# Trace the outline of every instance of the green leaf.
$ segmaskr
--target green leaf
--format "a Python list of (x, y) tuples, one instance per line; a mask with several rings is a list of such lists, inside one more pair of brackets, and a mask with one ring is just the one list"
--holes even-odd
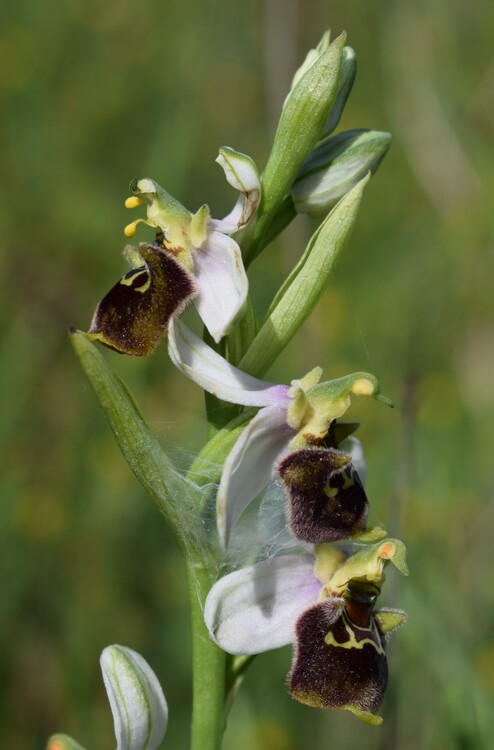
[(128, 464), (141, 484), (155, 502), (180, 544), (186, 541), (188, 533), (193, 533), (190, 527), (191, 518), (188, 509), (192, 500), (199, 503), (200, 497), (199, 490), (178, 473), (155, 437), (150, 431), (133, 398), (120, 378), (111, 370), (103, 356), (82, 331), (72, 331), (72, 344), (114, 434), (118, 444)]
[(251, 345), (239, 365), (240, 369), (257, 377), (262, 377), (313, 310), (319, 298), (325, 289), (334, 266), (350, 235), (355, 223), (364, 188), (369, 179), (369, 174), (342, 198), (313, 236), (303, 256), (276, 296), (266, 319)]

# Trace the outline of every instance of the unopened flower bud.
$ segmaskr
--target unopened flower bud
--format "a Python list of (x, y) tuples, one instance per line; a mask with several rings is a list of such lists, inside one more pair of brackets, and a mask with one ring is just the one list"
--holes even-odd
[(299, 81), (305, 74), (320, 56), (322, 54), (327, 50), (330, 44), (331, 34), (328, 29), (323, 35), (320, 41), (316, 47), (309, 50), (303, 63), (297, 70), (293, 77), (290, 92), (288, 95), (287, 99)]
[(312, 216), (319, 216), (326, 213), (353, 187), (369, 172), (374, 173), (385, 155), (391, 143), (391, 137), (389, 133), (370, 130), (351, 130), (326, 139), (316, 148), (304, 163), (300, 170), (291, 192), (297, 213), (307, 213)]
[(57, 734), (50, 737), (46, 746), (46, 750), (84, 750), (84, 748), (72, 738), (65, 734)]
[(356, 77), (357, 69), (357, 59), (355, 51), (351, 47), (347, 46), (343, 48), (338, 93), (333, 107), (323, 132), (322, 137), (326, 136), (333, 132), (339, 124), (343, 111), (352, 89)]
[(346, 38), (343, 33), (310, 64), (292, 89), (283, 109), (275, 136), (272, 150), (263, 175), (264, 212), (269, 213), (274, 211), (289, 190), (302, 164), (320, 139), (338, 93), (343, 46)]
[(168, 708), (162, 689), (156, 676), (147, 662), (136, 652), (129, 648), (118, 645), (105, 647), (101, 655), (100, 664), (113, 716), (115, 733), (117, 742), (117, 750), (155, 750), (161, 743), (166, 731), (168, 720)]

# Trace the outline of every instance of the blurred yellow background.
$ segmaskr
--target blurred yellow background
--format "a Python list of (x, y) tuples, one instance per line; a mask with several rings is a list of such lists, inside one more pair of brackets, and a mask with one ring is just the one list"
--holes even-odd
[[(224, 749), (289, 750), (329, 748), (474, 749), (494, 748), (494, 589), (492, 457), (494, 366), (492, 217), (494, 111), (493, 6), (487, 2), (333, 0), (177, 1), (27, 0), (2, 5), (0, 30), (1, 270), (1, 336), (0, 699), (0, 748), (41, 749), (50, 733), (66, 730), (88, 748), (113, 748), (112, 722), (97, 662), (104, 645), (121, 642), (143, 653), (158, 674), (170, 704), (170, 725), (164, 747), (187, 748), (190, 705), (190, 652), (184, 574), (176, 547), (124, 462), (67, 341), (68, 324), (87, 328), (95, 304), (125, 270), (123, 226), (130, 220), (123, 204), (131, 177), (152, 176), (193, 211), (207, 201), (215, 217), (225, 215), (234, 197), (214, 159), (220, 146), (229, 145), (251, 156), (263, 168), (280, 108), (296, 67), (329, 26), (335, 36), (344, 28), (360, 62), (357, 81), (338, 130), (365, 127), (393, 132), (394, 144), (365, 194), (358, 225), (322, 301), (270, 374), (284, 383), (320, 363), (330, 378), (356, 370), (371, 370), (397, 405), (395, 412), (358, 400), (351, 409), (367, 454), (372, 518), (408, 544), (411, 578), (405, 582), (390, 574), (383, 602), (408, 610), (409, 621), (390, 646), (391, 680), (380, 730), (359, 724), (350, 714), (317, 712), (292, 702), (283, 685), (290, 662), (289, 648), (256, 658), (229, 720)], [(174, 370), (163, 347), (149, 360), (104, 354), (130, 387), (162, 442), (194, 453), (204, 440), (201, 392)], [(306, 245), (313, 224), (301, 217), (250, 271), (254, 299), (260, 315)]]

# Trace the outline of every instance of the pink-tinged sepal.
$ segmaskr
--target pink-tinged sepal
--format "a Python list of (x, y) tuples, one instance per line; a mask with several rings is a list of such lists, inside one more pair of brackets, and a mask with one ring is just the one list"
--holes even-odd
[(303, 448), (289, 454), (282, 459), (278, 469), (288, 503), (290, 526), (293, 533), (298, 539), (317, 544), (332, 542), (349, 537), (364, 530), (368, 511), (368, 502), (363, 486), (353, 465), (351, 455), (333, 448)]
[(242, 315), (248, 294), (248, 280), (243, 264), (239, 246), (231, 237), (219, 231), (210, 231), (202, 247), (194, 249), (194, 270), (198, 291), (198, 295), (195, 303), (199, 314), (213, 339), (218, 343), (226, 335), (231, 332)]
[(288, 447), (292, 434), (285, 421), (285, 412), (278, 407), (265, 407), (252, 419), (243, 431), (225, 461), (217, 496), (217, 525), (219, 537), (223, 547), (227, 548), (232, 530), (242, 514), (255, 498), (273, 480), (273, 468)]
[(141, 243), (133, 254), (142, 261), (143, 265), (128, 271), (112, 289), (108, 292), (98, 305), (93, 316), (89, 330), (90, 338), (98, 341), (120, 353), (140, 356), (152, 353), (166, 333), (169, 321), (173, 315), (179, 314), (196, 293), (196, 287), (192, 276), (171, 254), (155, 243), (151, 244)]
[(271, 407), (286, 410), (289, 400), (287, 386), (272, 383), (255, 378), (240, 370), (228, 362), (188, 328), (181, 320), (175, 318), (170, 323), (168, 341), (169, 356), (179, 370), (206, 391), (225, 401), (246, 406)]
[[(368, 593), (356, 584), (355, 591), (348, 590), (344, 598), (332, 597), (309, 608), (300, 617), (296, 626), (295, 655), (288, 682), (290, 691), (294, 698), (307, 705), (319, 708), (349, 710), (368, 724), (381, 724), (382, 718), (375, 715), (383, 700), (388, 678), (388, 670), (383, 636), (371, 612), (375, 596), (372, 590)], [(354, 623), (352, 616), (359, 621)]]

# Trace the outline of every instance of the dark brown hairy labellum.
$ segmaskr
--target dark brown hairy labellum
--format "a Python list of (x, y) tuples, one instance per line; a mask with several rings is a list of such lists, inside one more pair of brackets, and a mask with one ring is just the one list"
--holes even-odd
[(312, 707), (332, 709), (346, 708), (358, 714), (374, 714), (382, 703), (388, 679), (388, 671), (383, 638), (375, 619), (370, 615), (368, 627), (361, 627), (352, 622), (340, 598), (330, 598), (311, 607), (302, 614), (297, 623), (294, 659), (289, 677), (289, 688), (294, 698)]
[(180, 312), (195, 293), (195, 284), (192, 275), (168, 252), (156, 243), (150, 244), (141, 243), (137, 249), (145, 265), (128, 271), (120, 280), (105, 296), (98, 305), (93, 316), (89, 330), (91, 337), (117, 352), (131, 355), (142, 356), (153, 352), (166, 332), (171, 316)]
[(362, 484), (348, 454), (333, 448), (312, 447), (298, 450), (285, 457), (279, 465), (279, 474), (281, 478), (288, 504), (289, 522), (291, 530), (298, 539), (313, 543), (327, 543), (348, 537), (364, 529), (368, 511), (368, 501)]

